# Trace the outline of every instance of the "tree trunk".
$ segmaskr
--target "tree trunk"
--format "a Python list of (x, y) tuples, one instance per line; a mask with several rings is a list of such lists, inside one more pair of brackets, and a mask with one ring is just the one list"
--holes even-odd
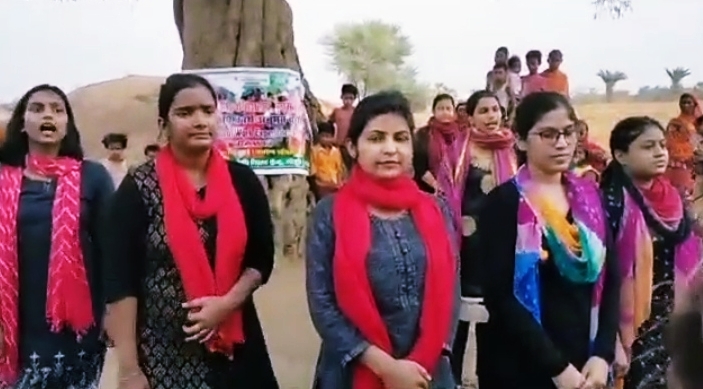
[(615, 85), (616, 84), (607, 82), (605, 86), (606, 86), (606, 92), (605, 90), (606, 98), (606, 102), (610, 103), (611, 102), (613, 101), (614, 91), (614, 87)]
[[(184, 55), (182, 65), (183, 69), (234, 67), (276, 67), (301, 71), (299, 59), (294, 43), (291, 8), (285, 0), (173, 0), (175, 21), (180, 37)], [(283, 175), (277, 176), (260, 177), (268, 194), (275, 226), (276, 258), (299, 259), (303, 257), (303, 247), (308, 208), (308, 186), (305, 176)], [(319, 103), (304, 80), (306, 90), (305, 101), (312, 124), (323, 117)]]

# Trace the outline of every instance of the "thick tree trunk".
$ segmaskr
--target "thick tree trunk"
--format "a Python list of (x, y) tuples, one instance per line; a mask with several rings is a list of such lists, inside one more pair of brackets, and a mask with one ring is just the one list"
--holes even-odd
[[(182, 67), (186, 69), (229, 67), (278, 67), (301, 71), (298, 55), (294, 43), (291, 8), (285, 0), (173, 0), (174, 16), (184, 52)], [(275, 225), (277, 258), (298, 259), (303, 257), (303, 246), (308, 207), (308, 186), (304, 176), (284, 176), (260, 177), (268, 193)], [(306, 85), (305, 100), (312, 124), (322, 117), (319, 103)]]

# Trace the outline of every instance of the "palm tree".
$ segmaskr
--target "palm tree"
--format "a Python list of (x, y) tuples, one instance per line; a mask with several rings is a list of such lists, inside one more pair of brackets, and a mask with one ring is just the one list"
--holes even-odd
[(598, 78), (599, 76), (605, 84), (606, 90), (606, 102), (612, 102), (614, 91), (615, 85), (619, 82), (627, 79), (627, 75), (623, 72), (619, 71), (601, 70), (597, 73)]
[(677, 67), (672, 69), (666, 69), (666, 72), (671, 81), (671, 85), (670, 89), (675, 92), (681, 92), (683, 89), (681, 82), (684, 78), (688, 77), (691, 73), (689, 69), (681, 67)]

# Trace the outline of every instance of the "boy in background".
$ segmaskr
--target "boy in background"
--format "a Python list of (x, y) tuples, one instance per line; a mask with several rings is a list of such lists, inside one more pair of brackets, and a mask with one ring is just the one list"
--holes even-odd
[(559, 93), (568, 98), (570, 98), (570, 92), (568, 76), (559, 69), (563, 61), (563, 56), (561, 51), (555, 49), (550, 52), (548, 56), (548, 69), (542, 72), (542, 76), (546, 78), (546, 90)]
[(530, 50), (525, 57), (526, 63), (528, 70), (528, 74), (522, 77), (522, 86), (521, 97), (524, 97), (531, 93), (545, 91), (547, 88), (547, 80), (539, 71), (542, 61), (542, 53), (537, 50)]
[(329, 194), (336, 192), (341, 185), (345, 170), (340, 149), (335, 143), (335, 130), (333, 125), (328, 122), (318, 123), (318, 143), (312, 146), (311, 157), (309, 183), (316, 201)]
[(333, 124), (336, 128), (335, 136), (336, 146), (343, 147), (346, 141), (351, 117), (354, 110), (354, 104), (358, 96), (358, 90), (353, 84), (344, 84), (341, 89), (341, 94), (342, 106), (334, 109), (329, 119), (329, 123)]

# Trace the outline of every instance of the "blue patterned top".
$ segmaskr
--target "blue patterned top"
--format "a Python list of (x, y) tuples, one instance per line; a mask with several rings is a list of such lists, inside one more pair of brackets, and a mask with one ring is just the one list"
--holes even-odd
[(46, 299), (52, 223), (52, 211), (57, 181), (47, 182), (23, 178), (18, 214), (18, 233), (20, 316), (21, 325), (19, 339), (20, 374), (15, 389), (46, 388), (68, 388), (83, 389), (97, 387), (105, 346), (100, 337), (100, 325), (104, 310), (104, 302), (100, 280), (101, 276), (99, 239), (98, 234), (99, 212), (105, 208), (105, 203), (114, 190), (111, 178), (103, 166), (95, 162), (85, 161), (82, 167), (80, 231), (81, 244), (92, 298), (96, 324), (79, 341), (73, 332), (66, 330), (56, 333), (50, 331), (46, 318)]
[[(372, 245), (367, 263), (371, 287), (382, 318), (386, 324), (396, 358), (402, 358), (409, 354), (418, 336), (426, 267), (425, 247), (411, 217), (405, 215), (396, 219), (383, 219), (372, 217)], [(306, 286), (309, 308), (313, 323), (322, 340), (321, 348), (316, 368), (314, 389), (348, 389), (352, 387), (353, 365), (358, 357), (369, 345), (359, 331), (344, 316), (337, 305), (334, 292), (332, 263), (334, 251), (335, 234), (332, 218), (334, 196), (328, 196), (320, 201), (315, 209), (309, 225), (306, 258)], [(441, 359), (436, 369), (431, 385), (432, 389), (454, 389), (455, 385), (450, 366), (449, 356), (458, 321), (460, 302), (460, 287), (457, 272), (456, 289), (456, 300), (454, 312), (454, 326), (447, 339), (445, 347), (446, 353)], [(455, 234), (448, 209), (445, 204), (441, 203), (450, 237)]]

